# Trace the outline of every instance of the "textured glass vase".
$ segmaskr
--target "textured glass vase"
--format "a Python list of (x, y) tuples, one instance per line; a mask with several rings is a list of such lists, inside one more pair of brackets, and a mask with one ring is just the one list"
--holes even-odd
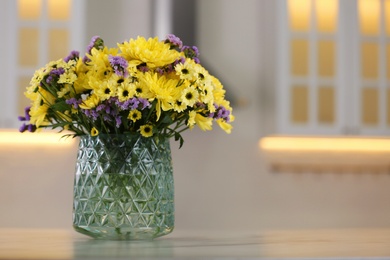
[(128, 135), (99, 135), (95, 137), (87, 135), (80, 137), (79, 149), (77, 157), (74, 187), (73, 220), (73, 226), (76, 231), (98, 239), (134, 240), (151, 239), (168, 234), (174, 229), (174, 195), (173, 172), (169, 139), (156, 137), (145, 138), (140, 136)]

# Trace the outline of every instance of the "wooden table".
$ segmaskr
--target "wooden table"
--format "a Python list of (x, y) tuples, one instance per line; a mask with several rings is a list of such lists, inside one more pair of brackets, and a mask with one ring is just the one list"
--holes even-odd
[(94, 240), (70, 230), (34, 229), (0, 229), (0, 259), (128, 259), (230, 259), (354, 259), (390, 259), (390, 229), (350, 229), (328, 230), (273, 230), (249, 233), (230, 232), (199, 232), (178, 230), (167, 236), (151, 241), (108, 241)]

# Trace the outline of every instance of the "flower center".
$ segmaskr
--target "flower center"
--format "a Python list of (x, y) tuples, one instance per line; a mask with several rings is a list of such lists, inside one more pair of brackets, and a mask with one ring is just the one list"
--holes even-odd
[(193, 98), (193, 94), (192, 93), (188, 93), (185, 95), (186, 99), (191, 100)]

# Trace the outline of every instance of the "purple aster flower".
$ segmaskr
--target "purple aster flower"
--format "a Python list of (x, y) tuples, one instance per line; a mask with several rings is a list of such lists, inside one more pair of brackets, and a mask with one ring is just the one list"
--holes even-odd
[(66, 62), (69, 62), (71, 60), (77, 60), (79, 57), (79, 52), (74, 50), (72, 51), (71, 52), (65, 59), (64, 57), (64, 61)]
[(176, 48), (182, 48), (183, 44), (180, 38), (176, 36), (173, 34), (168, 34), (166, 40), (163, 42), (168, 43), (171, 45), (171, 49)]
[(29, 115), (31, 107), (32, 106), (28, 106), (24, 109), (25, 115), (26, 122), (27, 121), (31, 120), (30, 119), (30, 113)]
[(174, 63), (174, 65), (181, 64), (185, 63), (185, 57), (180, 57), (180, 59), (176, 60)]
[(78, 100), (75, 98), (69, 98), (71, 99), (67, 99), (65, 102), (67, 103), (65, 104), (72, 105), (74, 109), (77, 109), (82, 102), (82, 100)]
[(106, 105), (105, 104), (101, 104), (96, 107), (96, 111), (101, 111), (105, 109), (106, 107)]
[(121, 118), (122, 117), (118, 116), (116, 118), (115, 116), (116, 126), (118, 128), (121, 126), (122, 122)]
[(91, 114), (90, 114), (94, 121), (97, 120), (97, 119), (99, 116), (98, 112), (94, 109), (91, 109)]
[(139, 103), (142, 105), (141, 111), (142, 110), (146, 108), (151, 106), (150, 102), (146, 99), (142, 98), (138, 98)]
[(128, 75), (127, 66), (128, 68), (128, 61), (124, 58), (120, 56), (114, 56), (110, 55), (109, 57), (109, 61), (111, 65), (115, 72), (118, 76), (127, 77)]
[(105, 112), (108, 114), (112, 113), (111, 112), (111, 107), (109, 106), (105, 106)]
[(155, 70), (159, 75), (163, 75), (164, 73), (164, 69), (160, 68), (156, 68), (156, 70)]
[(137, 98), (133, 98), (128, 101), (130, 101), (129, 104), (129, 108), (132, 110), (137, 109), (139, 105), (139, 100)]
[(103, 120), (106, 122), (111, 122), (112, 120), (109, 115), (105, 114), (104, 116), (103, 114)]
[(27, 130), (27, 126), (24, 122), (21, 127), (19, 129), (20, 132), (22, 133), (26, 131)]
[(28, 131), (31, 132), (35, 132), (36, 130), (36, 126), (32, 124), (29, 124), (27, 127)]
[(149, 70), (149, 68), (144, 64), (140, 64), (142, 65), (138, 65), (137, 68), (138, 69), (142, 72), (148, 72)]
[(50, 71), (50, 74), (60, 76), (58, 75), (63, 75), (61, 74), (65, 73), (65, 69), (61, 67), (60, 68), (56, 68)]
[[(90, 54), (91, 54), (91, 50), (94, 48), (99, 49), (103, 49), (104, 47), (104, 41), (99, 37), (101, 36), (93, 36), (88, 46), (87, 47), (87, 53)], [(90, 61), (90, 59), (86, 56), (84, 56), (83, 61), (85, 63)]]
[(181, 50), (183, 53), (184, 51), (185, 57), (193, 59), (198, 57), (199, 55), (199, 51), (197, 47), (195, 46), (183, 46)]

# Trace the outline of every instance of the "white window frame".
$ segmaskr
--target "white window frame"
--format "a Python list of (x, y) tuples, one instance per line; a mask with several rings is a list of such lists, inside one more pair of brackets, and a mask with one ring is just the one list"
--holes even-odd
[[(0, 96), (0, 128), (18, 128), (21, 124), (17, 118), (20, 115), (18, 109), (18, 76), (25, 76), (32, 77), (35, 71), (49, 62), (47, 54), (47, 28), (68, 28), (70, 37), (69, 50), (79, 50), (82, 52), (85, 48), (85, 0), (72, 0), (71, 9), (71, 16), (68, 21), (50, 21), (46, 19), (41, 19), (38, 21), (20, 21), (18, 18), (17, 1), (13, 0), (6, 0), (1, 2), (0, 15), (1, 19), (0, 30), (1, 35), (7, 35), (1, 44), (2, 57), (5, 59), (0, 59), (1, 77), (3, 79), (2, 92)], [(34, 68), (22, 68), (18, 66), (18, 30), (22, 27), (32, 27), (41, 29), (40, 34), (40, 41), (38, 57), (38, 67)], [(44, 2), (43, 7), (43, 15), (47, 17), (46, 0), (41, 0)]]

